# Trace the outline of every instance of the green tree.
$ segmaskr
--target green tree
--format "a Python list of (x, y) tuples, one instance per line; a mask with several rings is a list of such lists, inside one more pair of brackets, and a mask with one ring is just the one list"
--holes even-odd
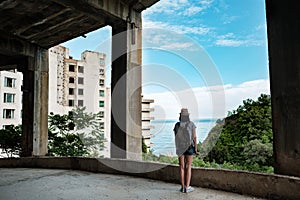
[(147, 148), (148, 149), (147, 145), (145, 144), (145, 140), (143, 136), (142, 138), (142, 153), (147, 153), (148, 152)]
[(197, 145), (197, 147), (199, 154), (198, 158), (204, 158), (212, 149), (215, 145), (218, 140), (220, 134), (224, 125), (225, 120), (220, 120), (220, 119), (216, 121), (216, 125), (209, 131), (208, 135), (202, 143), (200, 141)]
[(71, 115), (61, 115), (50, 113), (49, 117), (48, 140), (48, 155), (53, 156), (82, 156), (88, 153), (80, 137), (72, 131), (74, 127), (74, 123)]
[(223, 127), (220, 135), (216, 144), (204, 159), (206, 161), (220, 163), (218, 164), (231, 163), (246, 167), (248, 166), (250, 170), (256, 165), (255, 169), (261, 169), (265, 166), (273, 166), (274, 162), (272, 152), (273, 152), (272, 145), (273, 139), (271, 117), (271, 101), (269, 95), (262, 94), (256, 102), (250, 99), (243, 101), (243, 105), (239, 106), (236, 110), (232, 111), (225, 119), (225, 123)]
[(273, 151), (272, 144), (270, 143), (263, 143), (263, 141), (261, 140), (256, 139), (248, 142), (244, 147), (243, 153), (245, 160), (246, 163), (251, 165), (258, 164), (261, 166), (269, 166), (273, 165), (272, 160)]
[(10, 126), (6, 126), (5, 129), (1, 129), (0, 132), (0, 148), (2, 151), (2, 152), (6, 153), (7, 157), (19, 156), (21, 152), (22, 133), (22, 126), (20, 125), (17, 126), (11, 125)]
[(72, 116), (73, 122), (74, 122), (76, 131), (75, 132), (81, 139), (87, 149), (89, 157), (97, 157), (101, 156), (99, 152), (103, 151), (105, 147), (104, 144), (105, 140), (104, 133), (104, 123), (101, 121), (102, 119), (100, 112), (95, 114), (96, 113), (87, 113), (85, 107), (76, 107), (76, 108), (72, 110), (72, 112), (68, 113)]
[(105, 140), (104, 135), (103, 128), (100, 123), (101, 123), (101, 118), (99, 113), (95, 114), (86, 112), (84, 107), (77, 107), (66, 115), (55, 115), (52, 113), (50, 113), (49, 118), (49, 136), (48, 149), (49, 155), (56, 156), (86, 156), (99, 157), (101, 153), (98, 153), (104, 149), (104, 144)]

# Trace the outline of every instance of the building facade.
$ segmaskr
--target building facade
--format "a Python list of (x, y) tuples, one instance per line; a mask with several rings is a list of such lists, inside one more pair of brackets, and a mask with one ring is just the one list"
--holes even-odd
[(69, 56), (69, 50), (66, 48), (61, 46), (57, 46), (49, 49), (49, 55), (49, 103), (49, 112), (60, 113), (66, 114), (75, 107), (86, 107), (86, 111), (94, 113), (103, 112), (102, 116), (105, 117), (105, 99), (106, 95), (105, 93), (106, 89), (105, 82), (105, 63), (106, 55), (102, 53), (87, 51), (83, 52), (81, 56), (81, 60), (76, 60)]
[(103, 131), (107, 142), (105, 144), (105, 150), (100, 154), (105, 157), (110, 157), (110, 124), (107, 119), (110, 119), (110, 114), (109, 89), (106, 88), (105, 81), (106, 80), (105, 71), (106, 63), (105, 65), (106, 55), (102, 53), (90, 51), (84, 51), (81, 55), (81, 60), (73, 59), (69, 54), (69, 49), (62, 46), (56, 46), (49, 49), (49, 113), (52, 112), (55, 114), (66, 114), (76, 107), (84, 107), (86, 108), (85, 112), (90, 113), (99, 113), (100, 119), (100, 126)]
[(22, 94), (21, 90), (22, 84), (22, 73), (16, 71), (18, 70), (14, 69), (12, 70), (4, 71), (0, 71), (0, 129), (5, 128), (5, 126), (12, 125), (17, 125), (22, 123)]
[(155, 128), (151, 125), (151, 120), (154, 120), (154, 117), (151, 116), (151, 112), (155, 111), (153, 110), (155, 109), (151, 107), (151, 103), (155, 102), (154, 101), (153, 99), (146, 99), (142, 98), (142, 135), (144, 139), (144, 141), (147, 147), (147, 151), (149, 152), (153, 144), (152, 144), (150, 140), (153, 136), (151, 133), (151, 129)]

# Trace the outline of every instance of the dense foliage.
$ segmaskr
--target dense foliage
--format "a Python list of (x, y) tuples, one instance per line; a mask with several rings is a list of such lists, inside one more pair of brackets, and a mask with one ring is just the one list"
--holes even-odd
[(85, 111), (85, 107), (80, 108), (78, 107), (72, 110), (68, 115), (60, 115), (51, 113), (49, 116), (48, 146), (48, 155), (55, 156), (85, 156), (98, 157), (100, 156), (99, 152), (103, 150), (105, 141), (103, 129), (100, 125), (101, 117), (100, 119), (99, 114), (87, 113)]
[[(61, 115), (50, 113), (49, 117), (48, 138), (48, 156), (80, 156), (101, 157), (100, 152), (105, 149), (104, 144), (105, 140), (104, 135), (103, 128), (100, 124), (101, 120), (100, 114), (94, 114), (85, 112), (85, 107), (79, 108), (77, 107), (66, 115)], [(0, 130), (0, 152), (5, 153), (7, 157), (19, 156), (21, 152), (22, 133), (22, 129), (21, 125), (17, 126), (12, 125)]]
[(142, 138), (142, 153), (147, 153), (148, 149), (147, 145), (145, 144), (145, 140), (143, 136)]
[(21, 151), (22, 133), (22, 129), (21, 125), (16, 126), (10, 125), (11, 126), (6, 126), (6, 128), (0, 130), (0, 149), (1, 149), (3, 153), (5, 153), (7, 157), (12, 157), (20, 155)]
[(48, 155), (53, 156), (81, 156), (87, 154), (87, 151), (81, 139), (78, 135), (73, 133), (74, 127), (75, 126), (73, 120), (72, 115), (60, 115), (51, 113), (49, 116), (48, 142)]
[(262, 94), (256, 102), (250, 99), (243, 101), (243, 105), (240, 106), (226, 117), (224, 126), (216, 144), (204, 159), (205, 161), (214, 162), (221, 164), (225, 162), (243, 166), (250, 170), (254, 169), (259, 171), (272, 166), (274, 162), (273, 155), (273, 147), (272, 145), (273, 139), (271, 117), (271, 103), (270, 96)]

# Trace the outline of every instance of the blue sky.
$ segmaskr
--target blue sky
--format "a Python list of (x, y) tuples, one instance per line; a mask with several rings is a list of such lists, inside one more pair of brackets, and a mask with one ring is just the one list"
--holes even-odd
[[(157, 118), (173, 118), (180, 108), (184, 106), (197, 110), (193, 118), (222, 117), (229, 110), (235, 109), (241, 103), (243, 99), (250, 98), (256, 99), (260, 93), (269, 93), (269, 85), (267, 47), (265, 11), (264, 0), (162, 0), (143, 12), (143, 63), (144, 67), (143, 74), (143, 96), (155, 99), (156, 114)], [(80, 53), (87, 49), (99, 51), (110, 54), (110, 47), (103, 45), (111, 35), (111, 27), (106, 27), (88, 34), (86, 38), (81, 37), (62, 44), (70, 49), (70, 53), (76, 58), (80, 59)], [(195, 105), (190, 105), (179, 95), (180, 91), (191, 90), (195, 99)], [(220, 112), (212, 113), (217, 105), (214, 105), (214, 98), (223, 98), (224, 105)], [(221, 96), (216, 97), (210, 88), (221, 84)], [(174, 105), (170, 107), (169, 102), (175, 101)]]
[(222, 77), (224, 83), (239, 84), (243, 82), (258, 79), (268, 79), (267, 59), (266, 30), (265, 11), (264, 0), (201, 0), (197, 1), (177, 0), (162, 0), (151, 8), (143, 12), (144, 27), (161, 27), (176, 31), (182, 32), (193, 39), (205, 49), (216, 65)]

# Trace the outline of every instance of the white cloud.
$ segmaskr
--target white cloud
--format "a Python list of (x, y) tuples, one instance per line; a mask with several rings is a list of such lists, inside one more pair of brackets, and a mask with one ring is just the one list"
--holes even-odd
[[(173, 33), (169, 33), (171, 34), (167, 35), (167, 32), (161, 32), (158, 30), (153, 30), (151, 33), (151, 29), (150, 31), (144, 31), (146, 32), (143, 37), (144, 45), (145, 46), (155, 47), (160, 49), (169, 50), (191, 50), (196, 49), (192, 46), (196, 45), (192, 42), (183, 40), (175, 34)], [(170, 35), (173, 35), (173, 37), (170, 37)]]
[(226, 46), (237, 47), (242, 45), (245, 44), (245, 41), (236, 40), (228, 39), (219, 39), (218, 41), (217, 39), (215, 44), (218, 46)]
[(183, 25), (175, 25), (170, 27), (172, 31), (173, 30), (176, 31), (176, 29), (179, 33), (186, 34), (192, 33), (193, 34), (203, 35), (207, 34), (210, 30), (210, 28), (204, 27), (190, 27)]
[(255, 100), (263, 93), (266, 94), (270, 94), (269, 85), (269, 80), (255, 80), (253, 81), (245, 82), (236, 86), (228, 84), (229, 85), (194, 88), (187, 90), (175, 92), (171, 91), (169, 92), (150, 94), (144, 94), (144, 97), (148, 99), (154, 99), (154, 105), (155, 110), (152, 115), (157, 119), (177, 119), (181, 107), (188, 107), (191, 113), (191, 118), (195, 119), (204, 118), (222, 118), (226, 116), (228, 111), (231, 111), (235, 109), (240, 105), (242, 105), (243, 101), (249, 98)]
[(148, 21), (143, 22), (143, 45), (149, 48), (149, 46), (161, 49), (182, 50), (193, 51), (199, 46), (188, 34), (206, 35), (210, 30), (210, 28), (202, 27), (190, 27), (182, 25), (173, 25), (166, 23), (162, 22)]
[(193, 34), (204, 35), (208, 33), (211, 29), (207, 27), (192, 27), (184, 25), (173, 25), (168, 23), (156, 21), (152, 21), (146, 20), (143, 23), (143, 28), (156, 28), (168, 30), (173, 31), (180, 34)]
[(193, 6), (191, 7), (190, 7), (185, 10), (184, 9), (183, 15), (188, 16), (192, 16), (198, 13), (204, 9), (203, 7)]
[(230, 32), (231, 33), (226, 33), (228, 34), (218, 36), (216, 42), (215, 40), (215, 45), (220, 46), (234, 47), (245, 46), (260, 46), (264, 44), (265, 42), (262, 40), (252, 39), (253, 35), (250, 35), (243, 37), (247, 39), (237, 39), (237, 38), (234, 34)]
[(178, 42), (173, 42), (175, 43), (169, 43), (161, 46), (160, 48), (167, 50), (180, 50), (191, 49), (189, 48), (193, 47), (194, 44), (189, 42), (182, 43)]
[(146, 16), (154, 13), (158, 13), (173, 14), (187, 16), (192, 16), (210, 7), (214, 0), (201, 0), (197, 2), (185, 0), (161, 0), (148, 9), (143, 12), (143, 16)]
[(223, 24), (229, 24), (233, 22), (235, 20), (239, 18), (238, 16), (233, 16), (223, 15), (222, 18)]
[(165, 13), (170, 14), (174, 13), (179, 10), (183, 8), (184, 6), (188, 4), (188, 0), (161, 0), (152, 6), (148, 9), (143, 12), (144, 15), (146, 15), (154, 13)]
[(213, 1), (214, 0), (201, 0), (197, 3), (193, 2), (195, 4), (187, 4), (190, 6), (186, 8), (185, 9), (182, 13), (179, 13), (185, 16), (189, 16), (187, 17), (193, 16), (207, 9), (212, 5)]
[(249, 98), (255, 100), (257, 99), (259, 95), (263, 93), (266, 94), (270, 94), (270, 91), (269, 80), (255, 80), (253, 81), (245, 82), (237, 86), (230, 87), (225, 90), (226, 96), (226, 110), (229, 111), (236, 109), (239, 105), (241, 105), (243, 100), (245, 100)]

